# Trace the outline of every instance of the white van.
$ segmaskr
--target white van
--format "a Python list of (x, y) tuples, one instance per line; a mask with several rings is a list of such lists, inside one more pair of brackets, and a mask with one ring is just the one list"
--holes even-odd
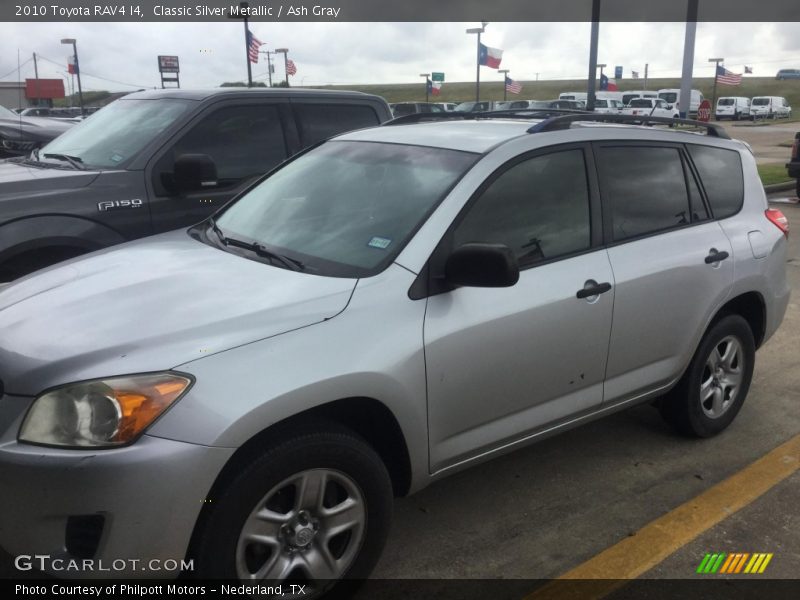
[(791, 117), (791, 108), (784, 97), (766, 96), (760, 96), (752, 98), (751, 105), (751, 119), (762, 118), (770, 118)]
[(624, 106), (621, 99), (607, 98), (598, 97), (595, 101), (594, 106), (594, 112), (604, 114), (621, 114)]
[(715, 116), (715, 120), (729, 119), (738, 121), (741, 118), (750, 118), (750, 99), (746, 97), (720, 97), (717, 101)]
[(657, 98), (659, 94), (655, 91), (639, 90), (634, 90), (630, 91), (622, 92), (622, 101), (625, 106), (628, 106), (633, 99), (640, 98)]
[(572, 100), (581, 101), (586, 105), (588, 98), (588, 94), (585, 92), (562, 92), (559, 96), (558, 100)]
[[(680, 89), (671, 88), (669, 89), (662, 89), (658, 91), (658, 97), (661, 98), (670, 104), (680, 112)], [(690, 92), (690, 101), (689, 108), (687, 112), (687, 117), (693, 118), (696, 117), (700, 104), (704, 98), (703, 94), (699, 90), (693, 89)]]

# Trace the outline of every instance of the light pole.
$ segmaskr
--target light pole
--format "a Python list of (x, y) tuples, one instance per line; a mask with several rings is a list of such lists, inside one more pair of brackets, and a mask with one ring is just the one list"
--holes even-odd
[(280, 53), (284, 54), (285, 80), (286, 82), (286, 87), (289, 87), (288, 59), (287, 59), (289, 48), (279, 48), (274, 51), (276, 54)]
[(711, 108), (712, 106), (712, 111), (715, 110), (716, 102), (717, 80), (717, 74), (719, 66), (719, 63), (724, 62), (724, 58), (711, 58), (707, 61), (715, 63), (714, 72), (714, 79), (713, 86)]
[(245, 38), (245, 53), (247, 66), (248, 80), (248, 88), (252, 86), (252, 72), (250, 56), (250, 40), (251, 36), (249, 30), (248, 23), (249, 7), (249, 3), (245, 1), (239, 2), (239, 11), (232, 11), (227, 17), (233, 19), (242, 19), (244, 24)]
[(503, 74), (503, 86), (504, 96), (503, 100), (506, 101), (507, 99), (507, 89), (506, 82), (507, 76), (510, 71), (511, 70), (506, 69), (502, 69), (497, 72)]
[(429, 78), (430, 74), (428, 73), (423, 73), (418, 76), (426, 78), (425, 79), (425, 102), (428, 103), (429, 101)]
[(603, 63), (604, 64), (597, 64), (596, 67), (600, 68), (600, 78), (602, 82), (603, 73), (603, 69), (608, 65)]
[(85, 116), (83, 102), (81, 80), (81, 74), (78, 57), (76, 42), (76, 38), (65, 38), (61, 40), (61, 44), (72, 45), (73, 51), (75, 70), (77, 75), (79, 99), (79, 103), (81, 114), (81, 116)]
[(485, 26), (489, 24), (484, 22), (480, 28), (471, 28), (466, 30), (466, 34), (477, 34), (477, 44), (476, 67), (476, 103), (479, 102), (480, 67), (480, 57), (481, 35), (485, 30)]

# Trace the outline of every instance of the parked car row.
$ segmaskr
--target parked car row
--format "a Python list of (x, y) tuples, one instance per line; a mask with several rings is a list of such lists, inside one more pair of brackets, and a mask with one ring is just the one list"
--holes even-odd
[(53, 140), (73, 126), (75, 122), (69, 119), (57, 119), (35, 116), (26, 116), (12, 111), (0, 105), (0, 159), (9, 157), (26, 155)]

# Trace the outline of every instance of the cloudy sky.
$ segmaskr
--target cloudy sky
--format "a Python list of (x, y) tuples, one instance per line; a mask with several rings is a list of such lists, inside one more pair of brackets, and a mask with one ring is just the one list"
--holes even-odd
[[(65, 77), (69, 47), (59, 44), (61, 37), (77, 38), (84, 89), (118, 91), (160, 86), (156, 55), (179, 55), (181, 63), (181, 85), (187, 88), (216, 87), (221, 81), (246, 80), (242, 23), (0, 23), (0, 82), (33, 77), (32, 53), (39, 55), (39, 77)], [(261, 49), (288, 47), (299, 72), (292, 79), (292, 85), (407, 83), (420, 81), (419, 73), (444, 70), (447, 81), (474, 81), (475, 68), (475, 37), (464, 32), (478, 23), (287, 23), (251, 22), (251, 32), (266, 44)], [(504, 50), (502, 67), (511, 69), (511, 77), (522, 80), (557, 79), (586, 78), (590, 25), (586, 23), (489, 23), (483, 38), (485, 44)], [(734, 72), (742, 72), (744, 65), (753, 66), (755, 76), (773, 76), (780, 67), (800, 67), (800, 23), (700, 23), (697, 30), (695, 76), (712, 76), (707, 57), (726, 57), (725, 65)], [(643, 72), (647, 62), (651, 77), (680, 76), (685, 26), (681, 23), (601, 23), (598, 62), (623, 66), (626, 79), (632, 70)], [(263, 56), (253, 68), (255, 80), (266, 80), (266, 64)], [(481, 80), (498, 76), (484, 66)], [(280, 60), (275, 75), (283, 78), (283, 66)], [(17, 56), (22, 64), (18, 75)]]

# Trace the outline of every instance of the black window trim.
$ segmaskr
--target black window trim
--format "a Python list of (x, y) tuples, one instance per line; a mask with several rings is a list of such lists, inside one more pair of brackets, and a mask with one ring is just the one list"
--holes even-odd
[[(599, 164), (595, 163), (597, 170), (597, 177), (600, 201), (603, 212), (603, 229), (604, 247), (609, 248), (668, 233), (675, 231), (708, 223), (714, 220), (713, 216), (703, 220), (696, 220), (692, 219), (687, 223), (668, 227), (619, 240), (614, 240), (613, 233), (613, 222), (611, 200), (603, 197), (603, 191), (600, 183)], [(686, 168), (689, 159), (688, 154), (682, 143), (666, 142), (658, 142), (646, 140), (605, 140), (601, 142), (592, 142), (592, 153), (604, 147), (632, 147), (671, 148), (677, 150), (682, 163), (682, 167), (684, 174), (684, 185), (686, 192), (687, 207), (691, 215), (691, 205)], [(708, 214), (712, 216), (707, 199), (697, 177), (694, 177)]]
[(504, 173), (522, 162), (545, 155), (572, 150), (581, 150), (584, 158), (585, 171), (589, 204), (590, 243), (588, 248), (520, 266), (520, 272), (591, 253), (603, 248), (602, 211), (599, 194), (599, 181), (590, 142), (570, 142), (535, 149), (518, 155), (505, 162), (493, 171), (470, 196), (442, 236), (415, 280), (409, 288), (408, 295), (411, 300), (418, 300), (454, 290), (454, 288), (445, 282), (442, 273), (445, 260), (453, 250), (453, 232), (480, 197)]
[(347, 129), (318, 141), (325, 141), (342, 134), (367, 128), (379, 126), (382, 122), (378, 111), (372, 102), (360, 102), (356, 99), (328, 99), (310, 98), (308, 99), (296, 99), (289, 104), (291, 114), (290, 118), (294, 126), (299, 147), (309, 143), (304, 138), (302, 134), (302, 126), (300, 112), (301, 107), (310, 106), (344, 106), (365, 108), (371, 110), (376, 122), (372, 125), (366, 126), (355, 129)]

